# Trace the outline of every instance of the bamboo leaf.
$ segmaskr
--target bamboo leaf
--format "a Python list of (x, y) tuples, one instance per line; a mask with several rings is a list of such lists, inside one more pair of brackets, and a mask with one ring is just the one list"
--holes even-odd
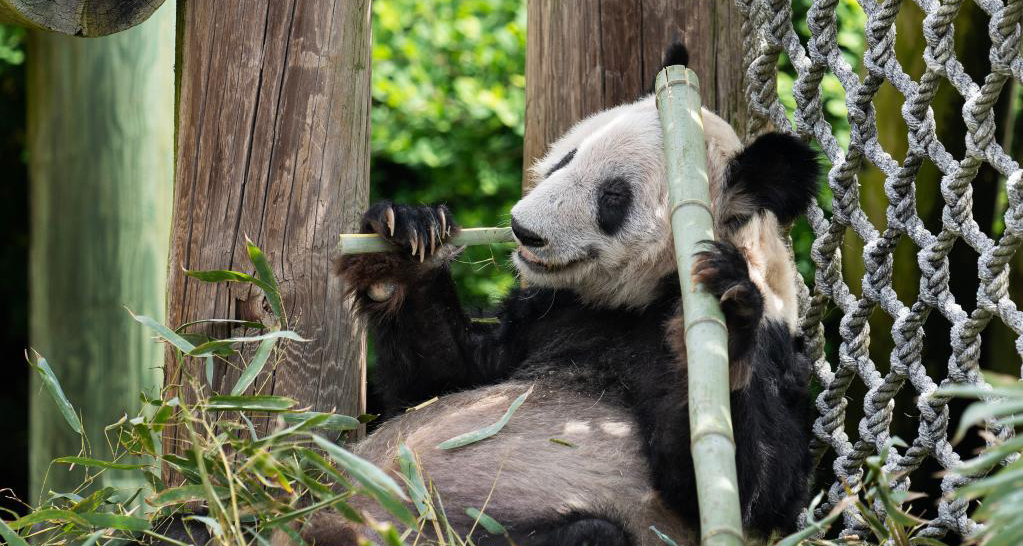
[(175, 331), (179, 333), (188, 328), (195, 325), (211, 323), (214, 324), (230, 324), (236, 327), (260, 329), (266, 328), (266, 326), (260, 322), (235, 319), (201, 319), (184, 323), (176, 328)]
[(272, 311), (282, 326), (286, 324), (286, 318), (284, 314), (283, 305), (278, 284), (266, 257), (258, 247), (250, 240), (246, 236), (246, 247), (249, 258), (256, 270), (256, 276), (263, 283), (259, 285), (263, 291), (267, 299)]
[(294, 400), (286, 397), (266, 395), (235, 396), (231, 395), (217, 395), (209, 398), (206, 404), (207, 409), (223, 411), (259, 411), (276, 412), (285, 411), (293, 407), (298, 403)]
[(141, 518), (130, 516), (96, 512), (80, 514), (82, 517), (90, 523), (93, 527), (111, 529), (115, 529), (132, 532), (139, 532), (151, 529), (149, 520)]
[(81, 515), (69, 510), (57, 509), (44, 509), (37, 510), (21, 518), (9, 523), (10, 528), (15, 530), (45, 522), (61, 522), (70, 523), (85, 528), (90, 528), (90, 522)]
[(0, 518), (0, 538), (3, 538), (5, 542), (8, 546), (29, 546), (27, 542), (21, 537), (4, 521)]
[(139, 464), (133, 464), (117, 463), (90, 458), (74, 456), (67, 456), (54, 459), (53, 462), (71, 465), (76, 465), (88, 467), (104, 468), (114, 470), (134, 470), (143, 468), (147, 465)]
[(215, 366), (214, 359), (212, 355), (206, 357), (204, 366), (205, 370), (205, 375), (207, 382), (207, 386), (213, 387)]
[(36, 358), (34, 364), (27, 353), (25, 357), (29, 359), (29, 364), (35, 368), (39, 375), (45, 387), (58, 406), (59, 409), (65, 420), (78, 435), (82, 434), (82, 424), (74, 408), (66, 397), (59, 382), (46, 360), (46, 359), (36, 353)]
[(407, 483), (412, 500), (418, 511), (421, 516), (428, 520), (436, 520), (436, 515), (433, 510), (429, 498), (429, 494), (423, 477), (415, 456), (411, 449), (403, 442), (399, 447), (399, 465), (403, 476)]
[(195, 348), (193, 344), (188, 341), (180, 335), (164, 325), (145, 315), (136, 315), (130, 312), (135, 320), (155, 331), (158, 335), (166, 340), (182, 352), (187, 354)]
[(277, 339), (268, 339), (261, 342), (253, 358), (243, 371), (231, 392), (232, 395), (239, 395), (246, 391), (263, 369), (271, 354)]
[(1017, 414), (1023, 411), (1023, 400), (999, 400), (988, 402), (977, 402), (970, 405), (963, 413), (961, 417), (955, 434), (953, 438), (953, 442), (958, 442), (963, 438), (970, 427), (986, 420), (1004, 416)]
[(416, 528), (416, 520), (402, 501), (409, 501), (408, 497), (397, 483), (389, 476), (370, 462), (363, 459), (319, 436), (314, 435), (313, 439), (331, 458), (351, 474), (381, 506), (385, 508), (401, 522), (411, 528)]
[(401, 487), (389, 476), (382, 470), (370, 462), (358, 456), (328, 440), (318, 435), (313, 435), (314, 442), (325, 451), (329, 457), (348, 471), (362, 484), (371, 483), (387, 491), (393, 495), (403, 500), (410, 500)]
[(358, 429), (359, 423), (358, 419), (345, 415), (316, 412), (300, 412), (298, 413), (286, 413), (282, 414), (282, 418), (286, 423), (291, 424), (303, 423), (312, 419), (316, 419), (324, 417), (323, 421), (315, 424), (314, 428), (324, 429), (338, 432)]
[(464, 509), (467, 515), (472, 518), (485, 528), (491, 535), (505, 535), (507, 532), (504, 526), (490, 516), (473, 507)]
[(103, 534), (105, 532), (105, 528), (100, 530), (96, 531), (89, 535), (84, 542), (82, 542), (80, 546), (93, 546)]
[(441, 443), (437, 447), (441, 449), (452, 449), (471, 444), (496, 435), (510, 420), (513, 414), (526, 399), (534, 388), (531, 386), (526, 392), (516, 398), (502, 417), (495, 423), (486, 427), (457, 436)]
[(658, 530), (655, 526), (651, 525), (649, 528), (661, 541), (665, 543), (669, 546), (679, 546), (677, 542), (670, 537)]
[(302, 342), (308, 341), (292, 331), (284, 330), (277, 330), (265, 334), (254, 336), (247, 336), (214, 340), (202, 344), (196, 347), (187, 353), (190, 356), (206, 356), (214, 354), (217, 350), (228, 347), (237, 343), (247, 343), (284, 338)]
[(218, 521), (212, 518), (205, 516), (192, 515), (182, 518), (184, 521), (193, 520), (199, 521), (206, 525), (214, 535), (218, 537), (223, 536), (223, 531), (222, 527)]
[[(186, 485), (163, 490), (146, 501), (151, 505), (155, 507), (160, 507), (175, 504), (181, 504), (193, 501), (212, 500), (207, 498), (207, 491), (204, 485)], [(229, 489), (222, 487), (214, 486), (213, 491), (221, 498), (229, 494)]]

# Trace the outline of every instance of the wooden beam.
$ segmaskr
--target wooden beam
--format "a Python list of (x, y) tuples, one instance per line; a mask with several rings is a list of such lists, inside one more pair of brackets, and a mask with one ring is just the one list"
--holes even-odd
[[(174, 1), (142, 25), (114, 36), (83, 40), (42, 31), (29, 32), (27, 67), (27, 112), (29, 172), (31, 187), (30, 344), (49, 360), (70, 400), (80, 412), (95, 457), (110, 457), (102, 429), (126, 414), (133, 417), (139, 409), (139, 391), (157, 391), (163, 350), (124, 308), (155, 317), (163, 317), (173, 171), (173, 103)], [(70, 473), (64, 465), (48, 466), (54, 457), (79, 454), (81, 440), (65, 423), (54, 403), (33, 372), (30, 399), (30, 439), (31, 495), (40, 493), (44, 475), (49, 469), (48, 489), (66, 492), (81, 484), (81, 472)], [(130, 486), (132, 478), (127, 472), (104, 473), (103, 485)]]
[[(278, 1), (221, 2), (212, 0), (190, 0), (179, 6), (179, 88), (174, 209), (168, 290), (168, 322), (173, 327), (196, 319), (240, 317), (272, 323), (261, 293), (247, 285), (206, 284), (184, 276), (183, 270), (235, 269), (253, 273), (243, 246), (248, 236), (265, 252), (279, 281), (291, 328), (312, 341), (290, 344), (275, 372), (268, 368), (256, 382), (267, 393), (290, 396), (318, 411), (333, 410), (356, 416), (363, 411), (365, 345), (362, 327), (345, 301), (340, 279), (330, 271), (340, 233), (356, 231), (362, 211), (368, 206), (371, 36), (370, 0)], [(170, 357), (165, 367), (165, 385), (179, 385), (189, 376), (204, 377), (200, 366), (192, 361), (184, 370)], [(214, 389), (228, 393), (240, 374), (237, 367), (220, 366), (215, 371)], [(167, 430), (165, 448), (180, 451), (178, 431)], [(203, 331), (216, 338), (232, 334), (220, 327)], [(188, 399), (188, 388), (179, 393)]]
[(73, 36), (95, 37), (115, 33), (137, 25), (149, 18), (165, 0), (0, 0), (0, 23), (17, 25), (32, 29), (45, 30)]
[(526, 121), (524, 151), (524, 190), (529, 188), (528, 167), (541, 157), (549, 144), (582, 118), (597, 111), (635, 99), (651, 91), (665, 49), (676, 36), (685, 43), (690, 53), (690, 66), (701, 79), (704, 105), (731, 123), (740, 136), (745, 134), (746, 111), (742, 85), (743, 72), (740, 16), (733, 2), (660, 0), (527, 0)]

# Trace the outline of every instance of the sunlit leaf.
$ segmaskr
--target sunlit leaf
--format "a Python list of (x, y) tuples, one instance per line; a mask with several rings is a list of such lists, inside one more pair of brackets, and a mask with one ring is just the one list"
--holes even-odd
[(245, 396), (223, 395), (216, 395), (209, 398), (206, 402), (207, 409), (225, 411), (259, 411), (276, 412), (285, 411), (297, 405), (296, 401), (287, 397), (267, 395), (251, 395)]
[(441, 449), (452, 449), (465, 446), (496, 435), (510, 420), (513, 414), (526, 399), (534, 388), (531, 386), (527, 391), (515, 399), (502, 417), (496, 422), (491, 425), (477, 430), (462, 434), (441, 443), (437, 447)]
[(133, 470), (143, 468), (147, 465), (137, 464), (117, 463), (90, 458), (73, 456), (55, 458), (53, 462), (71, 465), (102, 468), (116, 470)]
[(30, 356), (26, 355), (30, 364), (38, 373), (44, 386), (55, 402), (68, 425), (78, 434), (82, 433), (82, 424), (74, 408), (66, 397), (60, 384), (45, 358), (36, 353), (34, 363)]
[(346, 415), (322, 413), (318, 412), (301, 412), (299, 413), (286, 413), (282, 414), (282, 418), (286, 423), (293, 424), (303, 423), (312, 419), (323, 419), (315, 423), (314, 428), (336, 431), (340, 432), (358, 429), (360, 422), (356, 419)]
[(485, 513), (475, 508), (471, 507), (465, 510), (466, 514), (471, 518), (472, 518), (485, 528), (491, 535), (505, 535), (507, 532), (503, 525)]

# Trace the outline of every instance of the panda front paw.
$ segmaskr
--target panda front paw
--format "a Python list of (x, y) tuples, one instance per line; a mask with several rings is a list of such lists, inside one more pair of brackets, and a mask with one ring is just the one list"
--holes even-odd
[(421, 263), (435, 254), (459, 229), (446, 205), (424, 206), (412, 206), (396, 204), (389, 201), (381, 201), (371, 206), (363, 216), (362, 233), (375, 233), (400, 249), (398, 252)]
[(731, 243), (716, 241), (705, 241), (709, 248), (696, 254), (697, 259), (692, 272), (694, 282), (703, 284), (706, 290), (718, 298), (732, 338), (739, 336), (745, 337), (753, 332), (759, 323), (763, 313), (764, 301), (760, 291), (750, 278), (747, 260), (741, 250)]
[(382, 201), (372, 205), (364, 214), (361, 226), (362, 233), (376, 234), (395, 246), (395, 251), (342, 256), (336, 263), (337, 272), (344, 279), (346, 291), (356, 295), (362, 309), (392, 312), (400, 305), (409, 287), (419, 281), (423, 274), (436, 269), (434, 266), (444, 262), (442, 251), (449, 239), (460, 230), (446, 205), (424, 206), (412, 206), (396, 204), (389, 201)]

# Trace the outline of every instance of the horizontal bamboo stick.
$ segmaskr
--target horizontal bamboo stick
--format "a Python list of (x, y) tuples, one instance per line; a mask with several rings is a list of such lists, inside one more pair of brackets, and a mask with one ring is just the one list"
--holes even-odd
[(741, 546), (744, 542), (737, 485), (735, 450), (730, 411), (727, 332), (718, 300), (693, 282), (691, 273), (700, 242), (714, 238), (699, 85), (696, 74), (682, 65), (668, 66), (657, 75), (655, 87), (659, 113), (663, 130), (669, 190), (672, 205), (671, 222), (683, 301), (688, 383), (688, 395), (691, 435), (691, 450), (695, 473), (700, 516), (701, 542), (702, 546)]
[[(511, 228), (468, 228), (460, 230), (447, 243), (456, 246), (468, 246), (515, 242)], [(394, 251), (398, 248), (375, 234), (341, 234), (338, 247), (341, 255)]]

